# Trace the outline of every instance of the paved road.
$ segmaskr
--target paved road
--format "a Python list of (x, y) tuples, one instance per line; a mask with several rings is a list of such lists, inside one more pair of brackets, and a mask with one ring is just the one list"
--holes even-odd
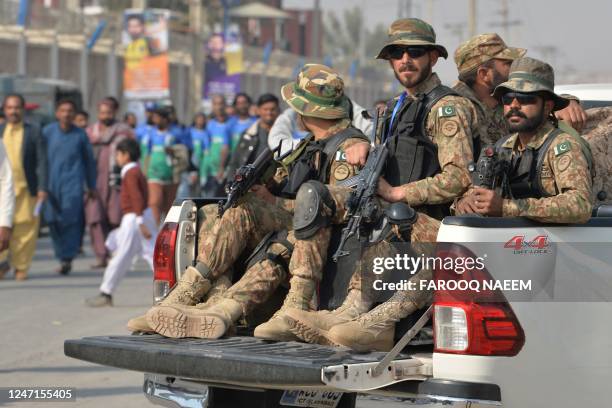
[[(136, 407), (150, 407), (151, 405), (141, 392), (142, 378), (140, 373), (100, 366), (65, 357), (63, 353), (63, 343), (65, 339), (104, 334), (128, 334), (125, 325), (128, 319), (144, 312), (151, 304), (152, 274), (141, 260), (117, 289), (113, 308), (92, 309), (84, 305), (84, 298), (96, 294), (101, 280), (102, 271), (89, 268), (95, 258), (83, 255), (75, 260), (73, 272), (68, 276), (60, 276), (54, 273), (56, 265), (49, 238), (42, 238), (39, 243), (29, 280), (17, 283), (9, 276), (0, 282), (0, 334), (0, 387), (19, 386), (65, 386), (77, 388), (77, 401), (70, 403), (52, 403), (53, 407), (106, 407), (111, 406)], [(49, 407), (48, 403), (31, 404), (19, 403), (10, 405), (19, 407), (34, 406)], [(86, 251), (90, 252), (86, 244)]]
[[(9, 276), (0, 282), (0, 371), (0, 387), (20, 386), (45, 387), (76, 387), (77, 401), (64, 403), (14, 403), (7, 406), (24, 407), (127, 407), (136, 408), (153, 406), (143, 395), (141, 388), (143, 377), (141, 373), (100, 366), (65, 357), (63, 353), (63, 340), (95, 335), (128, 334), (124, 326), (128, 319), (144, 312), (151, 304), (152, 274), (141, 260), (121, 284), (114, 298), (114, 308), (90, 309), (83, 304), (85, 298), (96, 294), (103, 272), (89, 268), (95, 258), (85, 255), (74, 261), (74, 271), (68, 276), (59, 276), (53, 272), (56, 265), (49, 238), (42, 238), (39, 243), (29, 280), (17, 283)], [(402, 403), (359, 398), (358, 408), (391, 407), (406, 406)], [(87, 243), (84, 248), (89, 252)]]

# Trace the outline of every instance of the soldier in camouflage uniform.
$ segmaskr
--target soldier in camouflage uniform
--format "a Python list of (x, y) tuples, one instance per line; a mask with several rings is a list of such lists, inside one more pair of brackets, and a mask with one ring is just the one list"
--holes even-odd
[[(199, 226), (198, 253), (203, 250), (204, 239), (210, 232), (214, 226), (217, 219), (218, 209), (217, 203), (203, 206), (199, 209), (197, 218)], [(220, 298), (218, 297), (227, 290), (231, 285), (232, 270), (230, 269), (223, 275), (213, 281), (211, 288), (207, 294), (202, 299), (203, 303), (198, 306), (206, 305), (210, 305)], [(133, 333), (153, 333), (156, 331), (148, 325), (145, 314), (129, 320), (127, 324), (127, 329)]]
[(554, 223), (584, 223), (590, 218), (592, 206), (591, 201), (592, 182), (587, 158), (579, 140), (559, 129), (552, 113), (568, 106), (568, 100), (554, 93), (554, 72), (549, 64), (530, 58), (519, 58), (512, 63), (508, 80), (495, 88), (494, 96), (501, 98), (511, 134), (498, 142), (497, 148), (510, 162), (508, 181), (508, 191), (503, 198), (493, 191), (478, 187), (474, 188), (462, 201), (469, 201), (469, 206), (473, 211), (482, 215), (511, 217), (524, 216), (541, 222)]
[(594, 205), (611, 204), (612, 198), (612, 107), (602, 107), (587, 109), (587, 121), (585, 127), (582, 132), (582, 136), (589, 144), (593, 158), (593, 164), (595, 167), (595, 176), (593, 180), (593, 188), (592, 201)]
[(498, 34), (492, 33), (478, 35), (463, 43), (455, 51), (454, 58), (459, 74), (459, 80), (453, 87), (458, 93), (472, 101), (476, 107), (480, 122), (484, 127), (481, 133), (481, 144), (493, 144), (507, 134), (507, 126), (503, 113), (503, 109), (498, 100), (491, 95), (496, 86), (507, 80), (510, 65), (514, 59), (524, 56), (526, 49), (508, 47)]
[[(508, 126), (503, 114), (503, 108), (498, 99), (491, 95), (496, 86), (507, 80), (512, 60), (525, 56), (526, 50), (521, 48), (508, 47), (500, 36), (495, 33), (479, 34), (461, 44), (455, 52), (454, 58), (459, 74), (459, 80), (453, 87), (459, 94), (471, 100), (476, 107), (479, 115), (479, 121), (484, 127), (480, 132), (482, 145), (493, 144), (508, 134)], [(555, 113), (558, 119), (564, 120), (560, 126), (566, 131), (578, 136), (571, 126), (575, 126), (578, 132), (584, 123), (585, 114), (576, 98), (570, 95), (562, 95), (571, 100), (569, 106)]]
[[(294, 199), (273, 196), (265, 186), (257, 186), (237, 207), (227, 210), (203, 239), (195, 267), (189, 267), (183, 276), (187, 276), (189, 285), (185, 285), (181, 299), (170, 303), (165, 300), (146, 314), (147, 321), (158, 333), (171, 337), (217, 338), (223, 335), (238, 318), (266, 300), (287, 274), (287, 264), (290, 277), (290, 290), (281, 309), (269, 321), (255, 328), (255, 336), (273, 340), (291, 340), (295, 338), (284, 323), (283, 314), (286, 308), (311, 309), (316, 285), (320, 279), (329, 241), (329, 228), (324, 228), (331, 222), (339, 223), (343, 213), (335, 210), (341, 206), (325, 184), (333, 185), (356, 174), (356, 167), (347, 165), (344, 159), (344, 150), (353, 144), (367, 139), (360, 131), (352, 127), (348, 115), (348, 102), (343, 92), (343, 81), (333, 69), (322, 65), (308, 64), (301, 70), (296, 81), (285, 85), (282, 90), (283, 99), (299, 114), (298, 120), (311, 134), (282, 162), (289, 168), (282, 191)], [(289, 229), (288, 237), (276, 236), (259, 246), (242, 279), (234, 285), (211, 307), (193, 306), (207, 291), (211, 281), (226, 273), (244, 250), (253, 250), (268, 234)], [(317, 212), (309, 207), (309, 202), (317, 207)]]
[[(390, 153), (384, 178), (379, 181), (379, 194), (387, 203), (404, 202), (418, 210), (418, 218), (413, 226), (410, 239), (414, 243), (435, 243), (441, 219), (446, 213), (451, 202), (465, 192), (471, 183), (468, 165), (473, 159), (473, 145), (482, 127), (478, 120), (478, 113), (473, 103), (442, 84), (432, 68), (440, 56), (447, 58), (448, 54), (444, 47), (435, 43), (435, 33), (432, 27), (424, 21), (412, 18), (396, 20), (388, 30), (389, 39), (376, 58), (388, 60), (397, 78), (406, 91), (389, 102), (387, 122), (390, 132)], [(396, 322), (428, 303), (432, 294), (428, 291), (399, 291), (388, 301), (366, 313), (368, 296), (350, 291), (343, 306), (335, 310), (312, 313), (294, 310), (288, 312), (293, 332), (306, 341), (347, 346), (360, 350), (389, 350), (392, 346)], [(361, 143), (346, 153), (350, 162), (363, 163), (370, 146)], [(410, 278), (414, 280), (431, 279), (431, 271), (424, 270)], [(355, 274), (350, 289), (359, 288), (363, 291), (368, 284), (359, 281)]]

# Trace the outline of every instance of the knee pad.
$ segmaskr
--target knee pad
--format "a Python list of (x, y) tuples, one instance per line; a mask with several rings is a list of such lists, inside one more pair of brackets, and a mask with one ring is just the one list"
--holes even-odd
[(285, 247), (288, 252), (287, 259), (290, 259), (293, 249), (293, 245), (287, 240), (288, 232), (286, 229), (281, 231), (268, 233), (257, 246), (249, 257), (245, 262), (247, 270), (260, 261), (267, 259), (283, 267), (287, 274), (289, 269), (287, 260), (277, 251), (273, 251), (271, 248), (272, 244), (276, 243)]
[(335, 203), (329, 191), (325, 185), (317, 181), (309, 181), (301, 185), (296, 195), (293, 225), (296, 239), (306, 239), (312, 237), (320, 229), (329, 226), (336, 211)]
[(385, 211), (386, 218), (390, 224), (396, 226), (402, 239), (407, 242), (409, 242), (411, 233), (412, 226), (417, 220), (417, 212), (404, 202), (397, 202), (390, 205)]

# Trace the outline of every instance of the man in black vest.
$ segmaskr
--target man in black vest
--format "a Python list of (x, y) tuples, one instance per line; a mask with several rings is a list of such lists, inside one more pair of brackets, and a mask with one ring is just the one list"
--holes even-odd
[(280, 113), (279, 106), (279, 100), (275, 95), (267, 93), (260, 96), (257, 103), (259, 119), (254, 123), (242, 134), (228, 164), (227, 175), (228, 180), (232, 180), (237, 169), (244, 165), (251, 163), (268, 147), (268, 135), (271, 129)]
[(591, 199), (592, 180), (587, 158), (578, 139), (559, 129), (553, 113), (566, 107), (570, 101), (554, 93), (554, 73), (551, 66), (541, 61), (530, 58), (519, 58), (512, 63), (508, 80), (495, 88), (494, 95), (502, 100), (506, 120), (511, 134), (500, 140), (496, 145), (499, 152), (509, 159), (509, 173), (507, 177), (507, 188), (502, 197), (494, 191), (477, 187), (469, 191), (463, 199), (460, 207), (482, 215), (507, 217), (522, 216), (543, 222), (558, 223), (585, 223), (590, 217), (592, 208)]
[[(412, 229), (410, 238), (412, 242), (428, 243), (435, 242), (441, 219), (447, 214), (450, 203), (464, 193), (471, 183), (468, 165), (473, 159), (473, 149), (478, 147), (480, 138), (477, 112), (473, 104), (442, 84), (432, 69), (440, 56), (447, 58), (447, 49), (436, 43), (435, 33), (432, 27), (421, 19), (398, 19), (388, 28), (389, 39), (376, 58), (388, 60), (398, 80), (406, 90), (387, 104), (387, 133), (382, 135), (383, 139), (388, 138), (390, 153), (384, 176), (379, 183), (379, 195), (389, 203), (406, 202), (418, 211), (418, 218)], [(350, 292), (344, 304), (336, 310), (313, 313), (290, 310), (288, 314), (296, 334), (304, 340), (346, 346), (359, 350), (384, 350), (392, 347), (395, 323), (429, 302), (430, 291), (397, 291), (390, 300), (363, 314), (365, 295), (358, 296)], [(370, 146), (360, 143), (347, 150), (347, 163), (364, 164)], [(422, 270), (411, 279), (426, 280), (431, 278), (431, 270)], [(371, 290), (363, 283), (356, 285), (354, 276), (350, 286), (362, 291)]]

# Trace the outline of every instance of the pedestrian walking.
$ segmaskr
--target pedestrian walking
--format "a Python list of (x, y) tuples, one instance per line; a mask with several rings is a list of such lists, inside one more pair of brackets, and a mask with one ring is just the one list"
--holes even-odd
[(136, 257), (142, 256), (152, 269), (153, 265), (153, 252), (157, 231), (157, 227), (150, 208), (147, 208), (148, 196), (147, 182), (139, 166), (140, 152), (138, 142), (131, 139), (126, 139), (117, 144), (115, 156), (117, 164), (121, 167), (121, 191), (120, 195), (121, 209), (123, 214), (119, 228), (111, 232), (107, 244), (108, 248), (113, 251), (113, 255), (105, 271), (99, 294), (86, 300), (86, 304), (91, 307), (112, 306), (112, 295), (120, 282), (127, 272)]
[(0, 254), (0, 278), (4, 276), (12, 266), (15, 270), (15, 280), (25, 280), (35, 251), (39, 226), (39, 218), (36, 204), (42, 202), (47, 198), (47, 158), (44, 141), (37, 126), (23, 121), (25, 102), (24, 98), (18, 94), (10, 94), (5, 97), (3, 104), (3, 109), (7, 122), (0, 126), (0, 132), (8, 160), (11, 166), (15, 198), (15, 207), (12, 223), (12, 235), (8, 250)]
[(74, 102), (68, 99), (62, 99), (57, 104), (55, 113), (57, 121), (46, 126), (43, 130), (43, 136), (47, 145), (47, 157), (51, 158), (48, 162), (48, 197), (43, 206), (43, 216), (49, 227), (56, 258), (62, 263), (56, 271), (64, 276), (72, 270), (72, 261), (78, 253), (83, 232), (84, 214), (84, 203), (83, 198), (86, 185), (88, 198), (95, 198), (96, 174), (96, 164), (94, 159), (91, 145), (85, 131), (73, 125), (76, 108)]
[(119, 225), (121, 218), (121, 214), (119, 198), (119, 188), (120, 170), (115, 161), (115, 151), (118, 143), (127, 138), (133, 138), (133, 131), (127, 124), (120, 122), (116, 119), (116, 102), (109, 98), (103, 98), (98, 105), (98, 121), (87, 127), (87, 135), (91, 144), (96, 162), (96, 195), (86, 200), (85, 205), (86, 222), (89, 229), (92, 247), (98, 262), (91, 267), (98, 268), (106, 267), (109, 255), (105, 245), (109, 232)]

